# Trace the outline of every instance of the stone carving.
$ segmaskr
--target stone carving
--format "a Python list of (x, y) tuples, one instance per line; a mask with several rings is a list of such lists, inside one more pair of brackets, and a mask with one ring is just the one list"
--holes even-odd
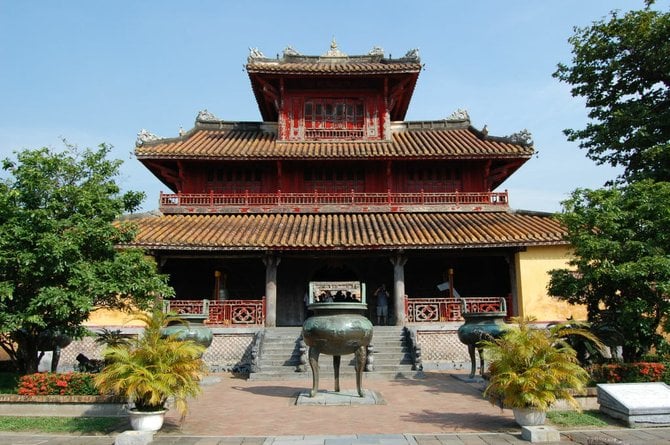
[(526, 129), (524, 129), (519, 132), (514, 133), (506, 137), (512, 142), (524, 145), (533, 145), (532, 134)]
[(146, 143), (156, 141), (161, 139), (160, 137), (152, 133), (145, 129), (141, 129), (137, 136), (136, 144), (137, 146), (141, 146)]
[(404, 57), (405, 59), (414, 60), (418, 61), (420, 59), (419, 55), (419, 51), (420, 50), (417, 48), (412, 49), (408, 50)]
[(330, 45), (330, 49), (321, 57), (347, 57), (347, 54), (346, 54), (339, 50), (337, 43), (334, 38), (333, 38)]
[(446, 118), (448, 119), (446, 120), (455, 120), (457, 121), (470, 120), (469, 114), (467, 110), (459, 108)]
[(249, 50), (250, 52), (248, 58), (249, 60), (256, 59), (263, 59), (266, 57), (265, 56), (258, 48), (254, 47), (250, 47)]
[(368, 55), (373, 56), (384, 56), (384, 49), (378, 46), (373, 46), (373, 48), (369, 51)]
[(204, 110), (199, 111), (198, 116), (197, 114), (196, 120), (202, 122), (212, 122), (219, 121), (218, 117), (213, 114), (206, 109), (202, 109)]
[(290, 45), (288, 45), (283, 51), (283, 55), (286, 56), (298, 56), (301, 54)]

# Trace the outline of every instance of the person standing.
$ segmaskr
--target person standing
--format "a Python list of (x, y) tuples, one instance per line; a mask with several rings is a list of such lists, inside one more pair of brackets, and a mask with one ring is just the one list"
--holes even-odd
[(377, 325), (386, 325), (388, 318), (388, 305), (389, 295), (384, 284), (382, 284), (375, 292), (376, 301), (377, 321)]

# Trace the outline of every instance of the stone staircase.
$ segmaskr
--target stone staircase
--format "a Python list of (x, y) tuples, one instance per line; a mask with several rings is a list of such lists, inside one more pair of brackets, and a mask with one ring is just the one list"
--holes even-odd
[[(301, 327), (265, 328), (260, 348), (257, 372), (251, 372), (248, 379), (259, 380), (311, 379), (311, 368), (307, 362), (304, 366), (304, 371), (299, 371), (301, 355), (300, 347), (301, 343)], [(419, 376), (422, 372), (413, 370), (410, 351), (407, 345), (403, 328), (394, 326), (375, 326), (373, 331), (372, 348), (372, 360), (368, 359), (373, 369), (364, 373), (364, 378), (410, 378)], [(354, 353), (342, 357), (340, 369), (340, 374), (343, 379), (355, 376), (354, 361)], [(333, 378), (333, 361), (331, 356), (322, 354), (319, 361), (321, 375), (321, 379)]]

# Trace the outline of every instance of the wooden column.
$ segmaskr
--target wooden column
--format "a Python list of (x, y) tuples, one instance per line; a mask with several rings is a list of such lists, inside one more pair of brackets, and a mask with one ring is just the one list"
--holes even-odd
[(400, 252), (396, 252), (390, 259), (394, 270), (394, 282), (393, 295), (394, 299), (393, 303), (395, 319), (395, 326), (403, 326), (405, 322), (405, 307), (404, 303), (405, 291), (405, 287), (404, 266), (408, 259)]
[(269, 254), (262, 259), (266, 267), (266, 281), (265, 285), (266, 307), (266, 318), (265, 323), (266, 327), (276, 327), (276, 315), (277, 309), (276, 305), (277, 297), (277, 269), (281, 259), (275, 255)]

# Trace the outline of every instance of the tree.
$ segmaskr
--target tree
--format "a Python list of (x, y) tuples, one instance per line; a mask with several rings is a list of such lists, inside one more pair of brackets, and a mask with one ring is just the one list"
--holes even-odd
[(569, 129), (564, 131), (570, 141), (580, 141), (580, 147), (587, 150), (587, 156), (599, 164), (607, 164), (624, 167), (621, 178), (624, 182), (640, 179), (649, 178), (659, 181), (670, 181), (670, 13), (651, 10), (651, 1), (647, 1), (647, 6), (644, 10), (627, 12), (622, 16), (616, 11), (611, 12), (609, 20), (596, 21), (589, 27), (575, 29), (575, 34), (568, 40), (572, 45), (573, 60), (571, 65), (559, 64), (554, 77), (572, 86), (572, 95), (583, 97), (589, 110), (588, 116), (592, 121), (580, 130)]
[(617, 328), (624, 338), (623, 357), (626, 362), (636, 361), (653, 347), (663, 347), (665, 341), (659, 330), (670, 307), (670, 197), (670, 183), (646, 180), (632, 183), (624, 187), (594, 190), (580, 189), (573, 192), (571, 198), (563, 203), (564, 211), (557, 216), (567, 229), (566, 239), (570, 242), (574, 255), (569, 263), (572, 269), (558, 269), (550, 272), (549, 294), (572, 303), (586, 305), (588, 312), (588, 318), (592, 323)]
[(42, 350), (52, 348), (55, 338), (80, 338), (86, 331), (82, 324), (96, 306), (125, 310), (132, 307), (143, 308), (158, 295), (171, 296), (174, 292), (167, 284), (167, 277), (157, 274), (155, 262), (138, 249), (117, 249), (118, 245), (131, 241), (136, 233), (131, 223), (116, 221), (122, 213), (136, 210), (145, 195), (137, 192), (121, 193), (115, 180), (122, 162), (107, 159), (111, 147), (103, 144), (97, 150), (81, 150), (69, 145), (60, 153), (46, 148), (16, 152), (16, 160), (6, 159), (1, 163), (7, 177), (0, 182), (0, 334), (0, 346), (6, 351), (22, 373), (36, 373)]

